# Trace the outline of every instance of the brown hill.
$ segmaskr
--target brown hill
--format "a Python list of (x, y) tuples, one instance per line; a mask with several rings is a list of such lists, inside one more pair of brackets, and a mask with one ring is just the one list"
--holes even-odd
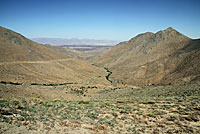
[(32, 41), (17, 33), (2, 27), (0, 27), (0, 81), (10, 82), (27, 83), (96, 83), (96, 82), (104, 84), (109, 83), (105, 78), (106, 72), (104, 69), (93, 66), (87, 62), (77, 58), (74, 58), (63, 52), (63, 53), (59, 51), (47, 46), (41, 45)]
[(34, 42), (17, 33), (5, 28), (1, 27), (0, 28), (0, 56), (1, 54), (0, 60), (1, 62), (10, 61), (34, 61), (39, 60), (66, 59), (70, 57), (64, 54), (48, 48), (44, 46)]
[(199, 76), (200, 72), (199, 68), (200, 68), (198, 59), (200, 58), (199, 54), (199, 50), (200, 40), (193, 40), (189, 38), (170, 27), (165, 30), (156, 33), (152, 33), (148, 32), (137, 36), (126, 42), (120, 43), (102, 54), (90, 59), (90, 61), (102, 66), (108, 67), (112, 71), (112, 75), (110, 77), (114, 83), (134, 84), (138, 85), (142, 85), (161, 84), (161, 83), (168, 84), (177, 84), (189, 81), (195, 79)]

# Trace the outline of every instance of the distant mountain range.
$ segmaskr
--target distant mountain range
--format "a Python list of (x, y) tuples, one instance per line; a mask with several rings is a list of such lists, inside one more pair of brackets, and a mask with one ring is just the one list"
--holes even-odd
[(111, 46), (115, 45), (121, 41), (111, 40), (103, 40), (87, 39), (83, 39), (73, 38), (69, 39), (61, 38), (33, 38), (30, 40), (32, 40), (38, 43), (43, 44), (49, 44), (55, 46), (71, 45), (104, 45), (108, 46), (107, 45)]

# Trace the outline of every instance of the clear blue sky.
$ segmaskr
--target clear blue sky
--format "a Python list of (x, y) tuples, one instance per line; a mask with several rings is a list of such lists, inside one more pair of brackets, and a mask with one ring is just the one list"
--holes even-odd
[(192, 38), (200, 38), (200, 0), (0, 0), (0, 25), (20, 33), (29, 38), (40, 37), (72, 38), (110, 39), (113, 40), (127, 40), (140, 33), (147, 32), (155, 32), (168, 27), (172, 27), (186, 35)]

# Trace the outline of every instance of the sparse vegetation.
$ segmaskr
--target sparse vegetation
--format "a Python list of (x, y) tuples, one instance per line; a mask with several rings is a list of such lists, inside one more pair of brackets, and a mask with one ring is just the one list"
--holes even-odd
[[(51, 83), (45, 84), (35, 83), (31, 83), (26, 85), (36, 85), (40, 86), (38, 85), (43, 86), (60, 86), (74, 84), (78, 84), (76, 83)], [(23, 83), (13, 82), (9, 82), (1, 81), (0, 83), (3, 84), (17, 85), (23, 85)]]
[[(24, 126), (28, 129), (35, 127), (36, 122), (41, 122), (46, 129), (53, 130), (57, 124), (64, 127), (82, 127), (86, 124), (91, 127), (83, 127), (85, 128), (94, 132), (94, 133), (113, 132), (119, 133), (123, 132), (130, 133), (175, 133), (173, 132), (182, 133), (200, 133), (200, 124), (199, 126), (200, 114), (199, 108), (200, 100), (200, 89), (198, 84), (187, 84), (189, 85), (170, 86), (166, 87), (162, 86), (154, 86), (137, 89), (125, 89), (121, 93), (121, 97), (115, 96), (114, 95), (119, 89), (99, 93), (103, 98), (92, 98), (89, 100), (71, 101), (56, 99), (49, 101), (42, 100), (38, 98), (16, 99), (1, 99), (0, 102), (0, 121), (3, 122), (13, 124), (17, 126)], [(108, 99), (107, 97), (108, 93), (114, 94)], [(127, 92), (129, 93), (127, 97)]]

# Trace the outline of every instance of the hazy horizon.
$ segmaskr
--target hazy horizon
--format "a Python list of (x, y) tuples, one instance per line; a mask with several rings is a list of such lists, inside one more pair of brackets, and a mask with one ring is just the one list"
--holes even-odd
[(119, 43), (120, 42), (122, 41), (114, 40), (99, 40), (84, 38), (85, 39), (77, 38), (47, 38), (43, 37), (45, 38), (32, 38), (30, 39), (38, 43), (43, 44), (49, 44), (55, 46), (71, 45), (95, 45), (100, 46), (98, 45), (103, 46), (113, 46)]
[(103, 40), (118, 40), (123, 41), (128, 40), (138, 34), (146, 32), (155, 32), (171, 27), (179, 31), (189, 37), (194, 39), (200, 37), (200, 20), (199, 15), (200, 11), (199, 4), (200, 6), (200, 1), (196, 0), (168, 0), (164, 1), (154, 0), (83, 0), (56, 0), (58, 1), (50, 0), (16, 0), (2, 0), (1, 2), (2, 8), (0, 8), (1, 15), (0, 13), (1, 20), (0, 25), (9, 29), (13, 30), (22, 34), (29, 38), (71, 38)]

